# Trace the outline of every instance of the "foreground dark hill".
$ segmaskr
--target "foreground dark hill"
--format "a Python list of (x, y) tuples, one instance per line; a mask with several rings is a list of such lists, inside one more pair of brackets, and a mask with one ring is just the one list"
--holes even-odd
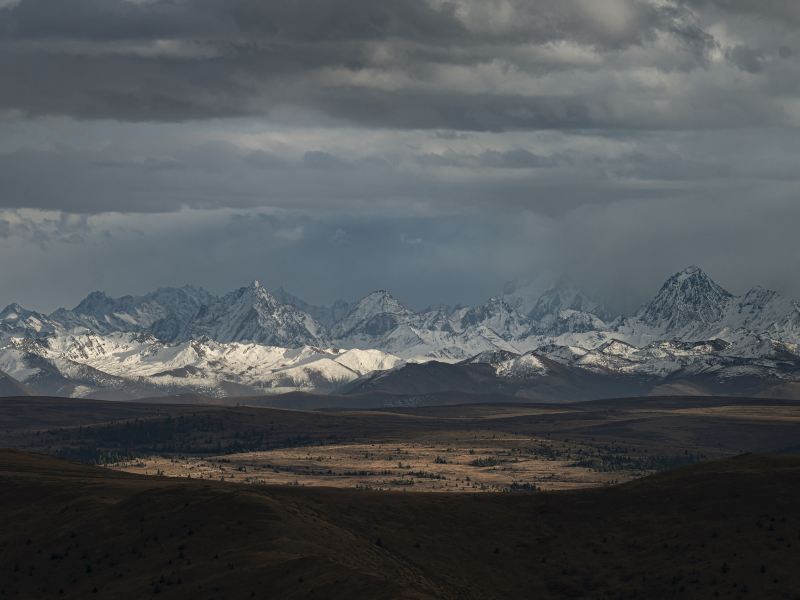
[(243, 486), (204, 481), (136, 477), (32, 454), (4, 450), (0, 455), (0, 510), (5, 524), (0, 530), (0, 598), (283, 598), (799, 598), (800, 594), (800, 458), (749, 455), (666, 473), (617, 487), (565, 493), (458, 495), (383, 493), (349, 490)]

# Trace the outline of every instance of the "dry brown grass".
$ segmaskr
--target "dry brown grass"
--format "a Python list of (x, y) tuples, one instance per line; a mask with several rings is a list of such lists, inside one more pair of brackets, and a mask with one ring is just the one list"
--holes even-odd
[(132, 473), (262, 484), (343, 487), (415, 492), (492, 492), (528, 489), (551, 490), (601, 486), (624, 481), (649, 473), (638, 468), (605, 472), (573, 464), (577, 457), (594, 451), (590, 446), (503, 434), (493, 434), (477, 431), (458, 434), (446, 432), (428, 436), (425, 441), (400, 440), (293, 448), (205, 457), (177, 457), (153, 456), (108, 466)]

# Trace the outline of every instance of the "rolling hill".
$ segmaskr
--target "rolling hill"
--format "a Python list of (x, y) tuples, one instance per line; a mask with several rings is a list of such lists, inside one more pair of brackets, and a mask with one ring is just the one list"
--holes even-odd
[(663, 473), (617, 487), (571, 492), (470, 495), (409, 494), (302, 488), (278, 488), (134, 476), (32, 454), (4, 450), (0, 454), (0, 508), (7, 524), (0, 530), (0, 597), (9, 598), (301, 598), (384, 599), (401, 598), (714, 598), (795, 598), (800, 587), (800, 507), (800, 460), (794, 457), (748, 455)]

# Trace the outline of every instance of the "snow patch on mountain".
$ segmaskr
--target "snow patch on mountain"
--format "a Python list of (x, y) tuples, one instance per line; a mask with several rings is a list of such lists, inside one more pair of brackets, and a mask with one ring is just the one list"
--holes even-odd
[(190, 325), (187, 334), (181, 337), (178, 341), (206, 337), (223, 343), (234, 342), (252, 342), (273, 346), (296, 347), (307, 345), (326, 344), (327, 338), (324, 327), (307, 314), (292, 306), (282, 304), (263, 287), (257, 280), (250, 285), (234, 291), (207, 306), (203, 306)]
[(82, 330), (100, 333), (139, 331), (149, 331), (164, 341), (172, 341), (184, 335), (189, 325), (201, 308), (214, 301), (214, 297), (204, 289), (189, 286), (178, 288), (164, 287), (142, 296), (124, 296), (120, 298), (111, 298), (101, 291), (92, 292), (72, 310), (59, 309), (49, 316), (67, 330)]
[(404, 306), (386, 290), (379, 290), (369, 294), (357, 302), (353, 309), (332, 328), (332, 334), (335, 340), (346, 340), (352, 345), (359, 345), (359, 347), (374, 347), (373, 342), (377, 340), (401, 326), (412, 324), (416, 316), (414, 312)]
[(15, 338), (0, 350), (0, 369), (23, 382), (29, 381), (42, 371), (34, 365), (45, 362), (65, 378), (85, 378), (85, 374), (77, 372), (84, 366), (114, 378), (165, 387), (201, 390), (205, 393), (220, 393), (224, 385), (232, 384), (266, 392), (282, 389), (332, 389), (367, 373), (396, 367), (404, 362), (400, 358), (378, 351), (324, 349), (310, 346), (295, 348), (274, 347), (251, 343), (222, 343), (207, 339), (167, 344), (148, 334), (115, 333), (107, 335), (91, 334), (71, 334), (51, 337), (41, 342), (33, 343)]
[(733, 298), (732, 294), (717, 284), (697, 266), (690, 266), (670, 277), (664, 284), (651, 302), (641, 309), (634, 319), (653, 332), (663, 335), (668, 334), (681, 339), (696, 337), (703, 337), (703, 332), (723, 319)]
[(593, 372), (661, 377), (713, 373), (720, 377), (750, 375), (791, 378), (796, 376), (800, 338), (800, 304), (758, 286), (742, 296), (733, 296), (697, 267), (688, 267), (669, 278), (651, 301), (633, 315), (612, 320), (602, 305), (573, 286), (565, 285), (537, 294), (524, 285), (510, 286), (503, 295), (473, 307), (436, 306), (416, 313), (383, 289), (372, 293), (352, 305), (342, 302), (330, 307), (313, 306), (279, 288), (273, 295), (257, 282), (217, 298), (199, 287), (163, 288), (142, 296), (111, 297), (95, 291), (71, 310), (60, 309), (48, 316), (13, 304), (0, 311), (0, 371), (27, 385), (61, 393), (88, 393), (105, 385), (132, 395), (154, 390), (200, 389), (213, 394), (300, 389), (333, 389), (344, 382), (412, 362), (436, 361), (454, 363), (470, 360), (490, 362), (500, 378), (542, 376), (553, 363)]

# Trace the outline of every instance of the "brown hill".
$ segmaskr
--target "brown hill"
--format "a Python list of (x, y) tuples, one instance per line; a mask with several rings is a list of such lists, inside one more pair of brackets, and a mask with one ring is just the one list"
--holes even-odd
[(0, 598), (349, 598), (799, 598), (800, 584), (800, 458), (748, 455), (653, 476), (620, 487), (563, 493), (461, 495), (379, 493), (354, 490), (249, 487), (204, 481), (137, 477), (31, 454), (0, 451), (0, 515)]

